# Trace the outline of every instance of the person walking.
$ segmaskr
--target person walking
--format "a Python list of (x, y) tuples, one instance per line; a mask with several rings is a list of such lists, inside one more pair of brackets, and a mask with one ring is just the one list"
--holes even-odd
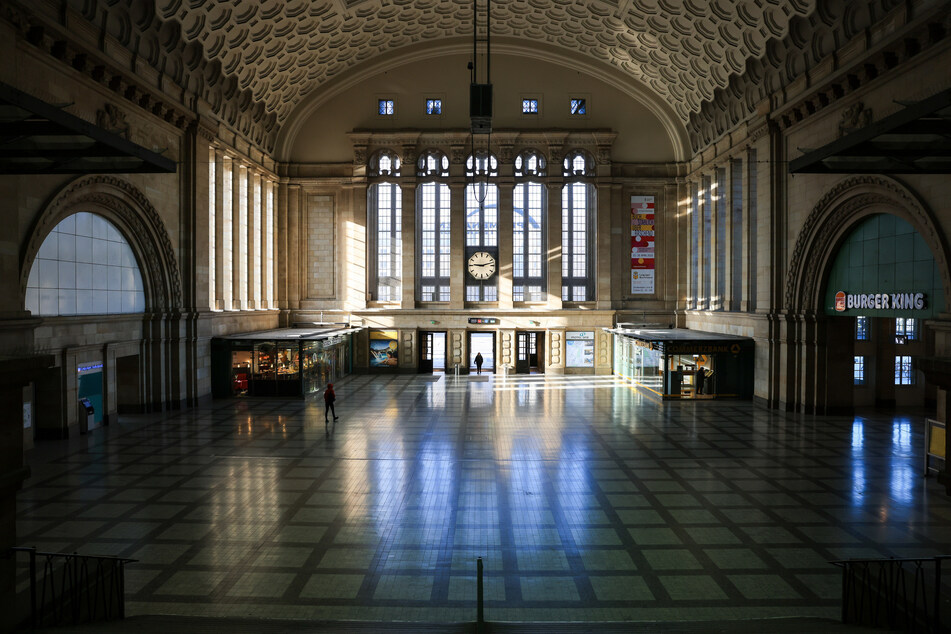
[(336, 398), (332, 383), (329, 382), (324, 392), (325, 408), (325, 429), (329, 422), (328, 413), (332, 413), (334, 422), (338, 419), (335, 412), (334, 403)]
[(484, 360), (480, 352), (478, 352), (474, 360), (477, 368), (477, 374), (481, 375), (481, 371)]

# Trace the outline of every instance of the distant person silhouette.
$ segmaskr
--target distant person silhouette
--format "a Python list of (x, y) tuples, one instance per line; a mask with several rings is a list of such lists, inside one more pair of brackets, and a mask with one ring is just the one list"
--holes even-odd
[(481, 375), (481, 371), (484, 360), (480, 351), (476, 356), (474, 360), (477, 368), (477, 374)]
[(335, 413), (334, 403), (336, 398), (332, 383), (328, 383), (327, 387), (324, 392), (325, 408), (325, 429), (329, 422), (328, 413), (333, 413), (333, 419), (335, 422), (338, 418)]
[(698, 366), (696, 372), (695, 376), (696, 390), (696, 394), (699, 395), (703, 394), (703, 390), (705, 379), (706, 379), (705, 370), (702, 366)]

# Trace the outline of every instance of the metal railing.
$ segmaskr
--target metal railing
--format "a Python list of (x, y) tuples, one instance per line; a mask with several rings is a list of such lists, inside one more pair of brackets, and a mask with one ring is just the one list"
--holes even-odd
[[(843, 568), (842, 607), (842, 622), (929, 634), (949, 631), (949, 594), (947, 586), (942, 592), (942, 561), (951, 559), (951, 555), (927, 558), (852, 559), (829, 562)], [(946, 621), (942, 623), (942, 613)]]
[(137, 560), (120, 557), (41, 552), (34, 547), (15, 547), (10, 549), (13, 553), (24, 552), (29, 553), (30, 597), (30, 610), (29, 625), (33, 628), (75, 624), (120, 619), (125, 617), (124, 566)]

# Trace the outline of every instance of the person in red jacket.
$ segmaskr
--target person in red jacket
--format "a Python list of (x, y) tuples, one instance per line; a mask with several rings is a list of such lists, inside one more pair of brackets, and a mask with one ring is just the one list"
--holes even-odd
[(338, 418), (335, 413), (334, 404), (336, 398), (332, 383), (328, 383), (324, 393), (325, 409), (325, 427), (329, 423), (328, 416), (328, 412), (333, 414), (333, 419), (335, 422)]

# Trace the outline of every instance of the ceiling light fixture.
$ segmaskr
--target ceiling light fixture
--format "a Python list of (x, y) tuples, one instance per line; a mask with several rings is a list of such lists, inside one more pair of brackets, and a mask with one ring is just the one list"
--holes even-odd
[(491, 170), (491, 154), (490, 147), (493, 94), (490, 72), (490, 34), (491, 0), (485, 0), (484, 10), (480, 12), (480, 0), (473, 0), (473, 54), (468, 66), (470, 73), (470, 80), (471, 164), (466, 165), (467, 181), (473, 186), (474, 194), (481, 206), (484, 202), (488, 189), (488, 181)]

